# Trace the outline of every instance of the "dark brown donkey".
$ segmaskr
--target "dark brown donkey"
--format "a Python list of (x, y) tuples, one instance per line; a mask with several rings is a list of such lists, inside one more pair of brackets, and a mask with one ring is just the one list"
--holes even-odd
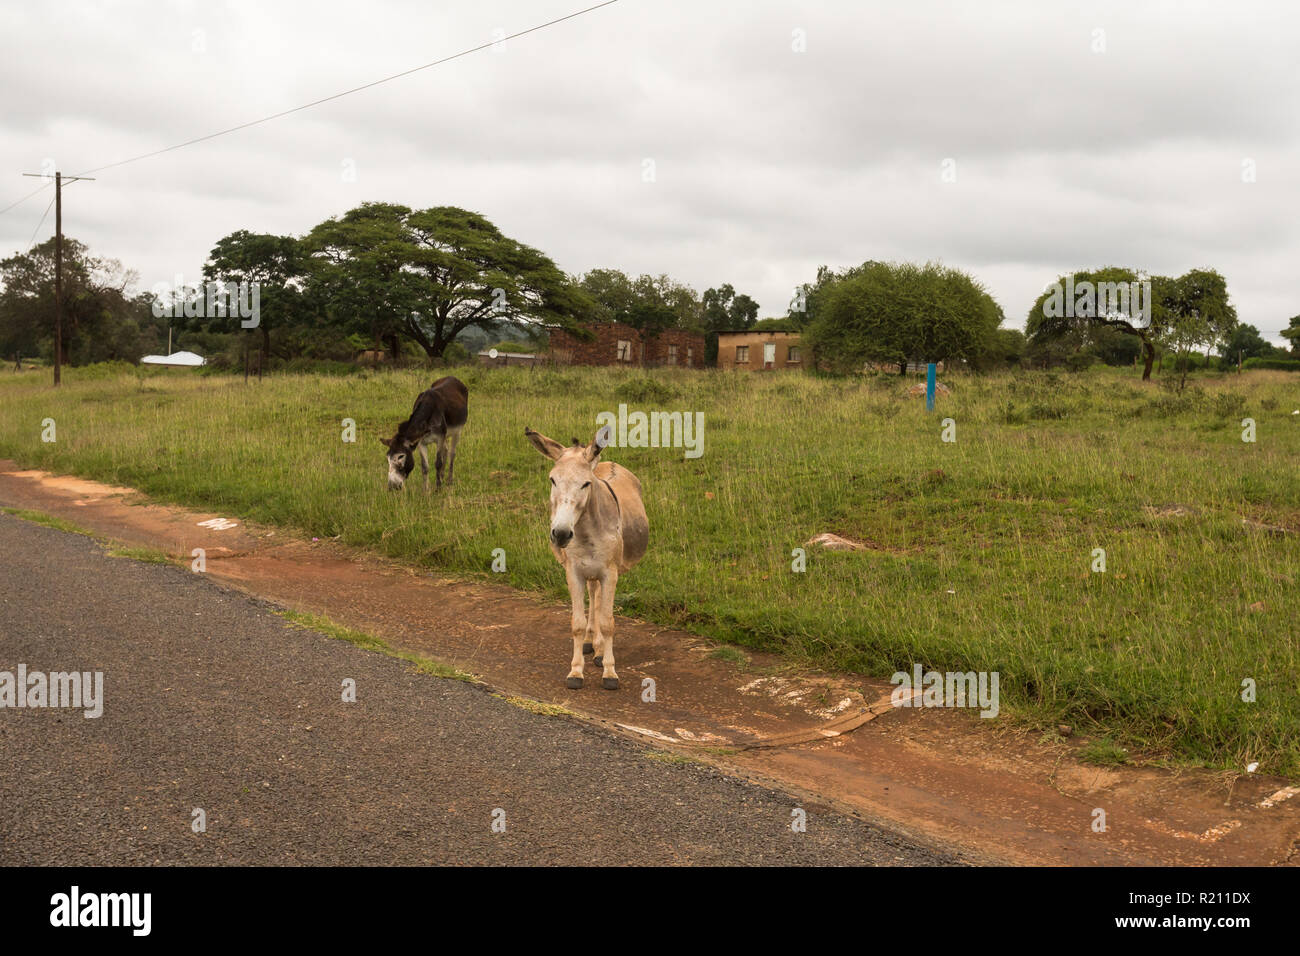
[(435, 463), (437, 487), (442, 487), (444, 462), (447, 467), (447, 484), (453, 483), (455, 453), (461, 431), (467, 420), (468, 388), (455, 377), (447, 376), (439, 379), (418, 396), (409, 419), (399, 425), (394, 439), (378, 439), (388, 450), (388, 486), (390, 490), (400, 490), (414, 467), (415, 453), (419, 453), (426, 492), (429, 488), (429, 472), (426, 443), (436, 442), (437, 450)]

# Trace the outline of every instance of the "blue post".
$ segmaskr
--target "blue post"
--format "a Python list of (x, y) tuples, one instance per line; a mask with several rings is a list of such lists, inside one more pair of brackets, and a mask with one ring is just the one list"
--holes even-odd
[(926, 397), (926, 405), (927, 411), (933, 411), (935, 406), (936, 382), (936, 363), (928, 363), (927, 368)]

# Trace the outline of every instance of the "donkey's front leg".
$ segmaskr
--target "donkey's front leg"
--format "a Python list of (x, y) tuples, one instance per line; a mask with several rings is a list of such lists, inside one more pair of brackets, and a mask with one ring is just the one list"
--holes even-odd
[(601, 648), (598, 641), (597, 626), (597, 611), (600, 606), (600, 581), (595, 579), (586, 581), (589, 610), (585, 642), (583, 649), (584, 654), (593, 653), (597, 656), (593, 662), (599, 667)]
[(429, 492), (429, 467), (427, 451), (425, 446), (422, 442), (416, 446), (421, 460), (421, 465), (424, 482), (425, 491)]
[(435, 460), (436, 478), (436, 487), (440, 490), (443, 483), (443, 476), (446, 457), (445, 452), (446, 439), (444, 435), (439, 437), (437, 451)]
[[(583, 672), (584, 666), (583, 647), (587, 629), (587, 615), (584, 610), (585, 584), (575, 569), (571, 561), (566, 561), (565, 565), (572, 606), (571, 631), (573, 642), (573, 653), (570, 672), (566, 680), (566, 687), (570, 689), (580, 689), (583, 685)], [(596, 610), (593, 606), (593, 617)]]
[(595, 644), (599, 651), (595, 663), (603, 665), (603, 674), (602, 687), (607, 690), (618, 690), (619, 680), (615, 668), (615, 662), (613, 632), (613, 612), (615, 591), (618, 577), (617, 568), (606, 568), (605, 576), (600, 580), (598, 591), (600, 599), (599, 605), (593, 605), (590, 614), (597, 622)]

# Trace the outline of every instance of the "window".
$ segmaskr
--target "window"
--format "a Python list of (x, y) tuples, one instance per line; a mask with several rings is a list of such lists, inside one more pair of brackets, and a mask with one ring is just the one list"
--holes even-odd
[(736, 364), (748, 364), (749, 360), (749, 346), (737, 346), (735, 360)]
[(678, 361), (678, 345), (669, 343), (667, 353), (667, 365), (676, 365)]
[(618, 340), (617, 345), (617, 360), (624, 362), (632, 362), (632, 343), (627, 340)]
[(687, 352), (686, 363), (688, 367), (693, 367), (693, 351), (692, 347), (688, 347)]
[(795, 363), (800, 362), (800, 348), (797, 346), (790, 346), (788, 350), (788, 357), (787, 359), (788, 363)]

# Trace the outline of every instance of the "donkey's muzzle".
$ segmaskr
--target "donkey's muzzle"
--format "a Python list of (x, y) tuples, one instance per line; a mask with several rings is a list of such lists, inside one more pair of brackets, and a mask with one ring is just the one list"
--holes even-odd
[(550, 534), (551, 541), (556, 547), (563, 548), (569, 544), (573, 537), (573, 531), (569, 529), (552, 528)]

